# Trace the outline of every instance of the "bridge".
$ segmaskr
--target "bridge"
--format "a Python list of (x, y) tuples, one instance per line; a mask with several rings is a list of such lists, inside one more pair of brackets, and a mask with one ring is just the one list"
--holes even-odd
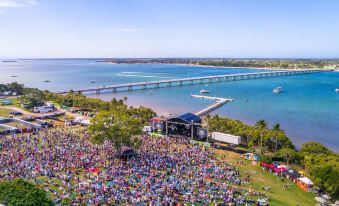
[(176, 79), (165, 80), (145, 82), (141, 82), (121, 84), (112, 85), (106, 86), (102, 86), (93, 88), (79, 89), (67, 91), (59, 91), (54, 93), (62, 94), (66, 94), (71, 92), (71, 91), (80, 93), (89, 92), (94, 92), (99, 94), (103, 91), (112, 91), (113, 93), (123, 91), (130, 91), (138, 89), (145, 89), (165, 87), (179, 86), (188, 85), (209, 83), (214, 82), (229, 81), (248, 80), (250, 79), (269, 78), (284, 76), (302, 74), (306, 74), (318, 72), (324, 72), (324, 70), (309, 69), (305, 70), (293, 70), (277, 71), (257, 72), (253, 73), (233, 74), (222, 75), (210, 76), (196, 77)]

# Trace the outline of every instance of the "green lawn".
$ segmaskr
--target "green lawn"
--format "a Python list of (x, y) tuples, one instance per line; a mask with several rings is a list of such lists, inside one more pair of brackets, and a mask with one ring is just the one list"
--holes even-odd
[(2, 108), (0, 108), (0, 117), (8, 117), (9, 115), (9, 113), (13, 110)]
[[(280, 178), (275, 176), (267, 171), (263, 171), (260, 166), (252, 165), (250, 161), (242, 159), (241, 156), (238, 154), (231, 152), (227, 152), (220, 150), (216, 150), (216, 155), (225, 160), (238, 168), (241, 174), (241, 176), (245, 176), (246, 173), (250, 175), (250, 185), (244, 187), (248, 189), (252, 189), (266, 193), (269, 197), (269, 204), (273, 206), (284, 206), (288, 205), (297, 206), (295, 205), (304, 206), (315, 206), (316, 202), (312, 193), (306, 192), (299, 188), (295, 183), (285, 179), (283, 183)], [(262, 191), (262, 186), (270, 186), (271, 190), (266, 192)], [(240, 161), (243, 160), (244, 165), (237, 164), (237, 161)], [(288, 189), (284, 189), (283, 185), (288, 184)]]

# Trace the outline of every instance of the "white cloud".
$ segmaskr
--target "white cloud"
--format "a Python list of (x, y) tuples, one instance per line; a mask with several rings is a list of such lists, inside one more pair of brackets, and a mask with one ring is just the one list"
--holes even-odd
[(131, 33), (140, 32), (151, 31), (150, 29), (136, 28), (123, 28), (119, 29), (110, 29), (107, 31), (112, 32), (122, 32)]
[(15, 8), (24, 7), (30, 5), (35, 5), (39, 3), (35, 0), (0, 0), (0, 8)]

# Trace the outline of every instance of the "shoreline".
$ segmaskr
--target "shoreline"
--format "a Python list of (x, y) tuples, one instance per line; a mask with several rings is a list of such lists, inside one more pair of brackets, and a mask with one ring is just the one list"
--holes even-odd
[[(276, 67), (269, 67), (271, 68), (265, 67), (239, 67), (223, 66), (207, 65), (193, 64), (175, 63), (146, 63), (142, 62), (136, 63), (123, 63), (105, 62), (100, 62), (100, 63), (117, 65), (121, 64), (128, 65), (134, 65), (132, 64), (139, 65), (173, 65), (184, 66), (197, 67), (216, 68), (235, 69), (243, 69), (262, 70), (272, 70), (277, 71), (282, 70), (286, 71), (303, 70), (302, 68), (297, 68), (293, 69)], [(312, 70), (322, 70), (326, 71), (339, 72), (339, 68), (335, 69), (326, 69), (316, 68), (312, 68)], [(311, 68), (306, 68), (309, 69)]]

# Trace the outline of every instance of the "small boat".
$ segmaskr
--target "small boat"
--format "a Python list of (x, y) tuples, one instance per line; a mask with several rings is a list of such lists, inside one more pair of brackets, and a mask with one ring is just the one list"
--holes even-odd
[(201, 95), (202, 94), (206, 93), (210, 93), (210, 91), (202, 89), (203, 90), (200, 90)]
[(91, 80), (90, 83), (96, 83), (96, 81), (95, 80)]
[(339, 88), (337, 88), (336, 87), (335, 92), (339, 92)]
[(273, 89), (274, 94), (275, 93), (278, 93), (283, 92), (283, 91), (282, 87), (277, 87)]
[(153, 91), (149, 91), (148, 94), (149, 95), (153, 95), (155, 93)]
[(50, 82), (50, 80), (46, 80), (43, 82), (48, 83)]
[(15, 75), (14, 75), (10, 76), (14, 78), (19, 77)]

